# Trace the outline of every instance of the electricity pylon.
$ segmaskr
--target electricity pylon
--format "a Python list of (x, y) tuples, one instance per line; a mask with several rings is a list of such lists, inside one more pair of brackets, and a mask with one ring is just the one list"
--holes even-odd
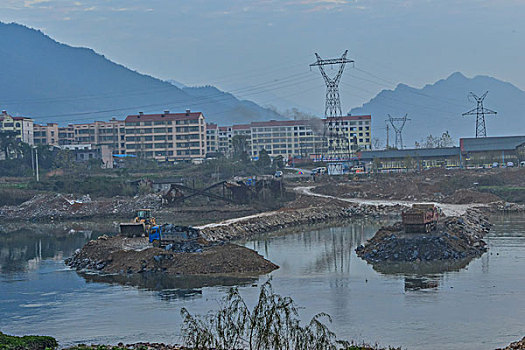
[[(353, 63), (354, 61), (346, 58), (348, 51), (347, 49), (340, 58), (330, 59), (323, 59), (316, 53), (317, 62), (310, 64), (310, 67), (318, 67), (326, 85), (325, 115), (324, 136), (327, 149), (325, 157), (332, 160), (342, 160), (345, 158), (349, 158), (351, 153), (349, 137), (344, 131), (342, 117), (342, 113), (339, 90), (339, 85), (346, 63)], [(332, 79), (325, 73), (324, 66), (340, 65), (337, 73)]]
[(477, 103), (477, 107), (467, 112), (462, 114), (462, 116), (476, 115), (476, 138), (485, 137), (487, 136), (486, 133), (485, 114), (492, 114), (494, 115), (498, 113), (491, 110), (483, 107), (483, 101), (488, 93), (487, 91), (480, 97), (476, 96), (474, 93), (470, 92), (469, 97), (473, 97)]
[[(387, 122), (391, 122), (390, 123), (395, 132), (395, 147), (398, 149), (402, 149), (404, 148), (402, 136), (402, 132), (404, 127), (406, 123), (406, 121), (411, 120), (407, 118), (407, 114), (406, 113), (404, 117), (399, 118), (395, 118), (388, 114), (388, 117)], [(397, 122), (401, 123), (396, 125), (396, 121)]]

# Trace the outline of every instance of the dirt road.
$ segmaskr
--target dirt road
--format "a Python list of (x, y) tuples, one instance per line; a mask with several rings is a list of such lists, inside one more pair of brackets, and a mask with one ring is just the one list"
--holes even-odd
[(450, 216), (459, 216), (464, 214), (468, 209), (473, 208), (485, 207), (488, 205), (479, 203), (469, 204), (454, 204), (431, 202), (412, 201), (402, 200), (380, 199), (373, 199), (351, 198), (339, 197), (321, 194), (312, 192), (312, 189), (316, 186), (300, 186), (293, 189), (301, 194), (311, 196), (323, 198), (335, 199), (346, 202), (355, 204), (376, 206), (380, 205), (385, 206), (394, 206), (399, 205), (408, 207), (415, 203), (424, 203), (433, 204), (441, 208), (445, 215)]

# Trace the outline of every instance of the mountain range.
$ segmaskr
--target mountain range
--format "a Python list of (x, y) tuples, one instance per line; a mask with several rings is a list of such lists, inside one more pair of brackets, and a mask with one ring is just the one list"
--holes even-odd
[[(32, 117), (37, 123), (56, 122), (63, 124), (124, 117), (138, 112), (183, 111), (188, 108), (195, 111), (202, 111), (208, 121), (224, 125), (285, 118), (273, 109), (264, 108), (251, 101), (240, 99), (213, 86), (189, 87), (175, 80), (165, 81), (136, 72), (109, 60), (91, 49), (73, 47), (57, 42), (41, 32), (15, 23), (7, 24), (0, 22), (0, 63), (2, 78), (0, 85), (0, 109), (6, 109), (10, 114)], [(368, 102), (350, 111), (353, 115), (372, 114), (372, 138), (379, 138), (385, 145), (386, 135), (386, 120), (389, 114), (396, 118), (407, 114), (409, 119), (403, 130), (404, 147), (410, 147), (430, 134), (438, 136), (447, 131), (455, 139), (475, 136), (475, 116), (461, 116), (466, 112), (476, 107), (476, 103), (467, 97), (470, 91), (479, 96), (489, 91), (484, 103), (485, 107), (497, 111), (498, 115), (486, 115), (487, 136), (525, 134), (524, 110), (525, 106), (525, 92), (510, 83), (487, 76), (476, 76), (470, 79), (457, 71), (444, 79), (418, 89), (404, 84), (398, 84), (394, 90), (383, 90)], [(390, 145), (394, 142), (394, 131), (390, 126)]]
[(256, 120), (283, 119), (281, 115), (272, 110), (264, 108), (250, 101), (241, 100), (232, 95), (210, 86), (200, 87), (187, 87), (139, 73), (109, 60), (91, 49), (73, 47), (57, 42), (41, 32), (15, 23), (7, 24), (0, 22), (0, 65), (2, 73), (2, 80), (0, 84), (0, 108), (6, 110), (13, 115), (21, 115), (34, 118), (37, 123), (54, 122), (65, 124), (72, 122), (89, 122), (95, 120), (106, 120), (112, 117), (123, 118), (127, 115), (139, 112), (182, 111), (189, 109), (203, 112), (208, 121), (226, 125), (234, 123), (244, 123)]
[[(414, 142), (419, 141), (429, 135), (439, 136), (447, 130), (454, 140), (462, 137), (475, 137), (476, 115), (462, 116), (462, 114), (476, 108), (477, 104), (473, 98), (468, 98), (470, 91), (479, 97), (489, 90), (484, 102), (484, 107), (496, 111), (497, 115), (485, 115), (487, 136), (525, 135), (525, 92), (510, 83), (487, 76), (477, 76), (470, 78), (458, 72), (452, 74), (447, 78), (419, 89), (402, 84), (397, 85), (395, 89), (382, 91), (368, 102), (357, 108), (353, 108), (350, 113), (355, 115), (362, 114), (372, 114), (372, 123), (373, 137), (377, 137), (382, 140), (384, 146), (386, 138), (386, 120), (389, 114), (395, 118), (403, 117), (407, 113), (408, 119), (402, 133), (405, 147), (414, 147)], [(394, 145), (395, 133), (390, 125), (390, 145)]]

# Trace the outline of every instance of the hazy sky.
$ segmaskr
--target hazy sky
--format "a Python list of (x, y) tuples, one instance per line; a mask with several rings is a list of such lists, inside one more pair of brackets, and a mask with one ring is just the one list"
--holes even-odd
[(174, 79), (188, 85), (212, 84), (263, 104), (285, 105), (285, 100), (298, 107), (321, 113), (324, 107), (324, 84), (318, 72), (309, 70), (308, 64), (315, 61), (314, 52), (318, 52), (323, 58), (337, 57), (347, 48), (356, 68), (348, 67), (340, 85), (343, 110), (348, 110), (365, 102), (382, 89), (391, 88), (400, 82), (419, 87), (460, 71), (469, 76), (483, 74), (509, 81), (525, 90), (525, 0), (228, 0), (149, 0), (145, 1), (135, 0), (0, 0), (0, 21), (15, 22), (39, 29), (59, 41), (75, 46), (86, 46), (129, 68), (163, 79)]

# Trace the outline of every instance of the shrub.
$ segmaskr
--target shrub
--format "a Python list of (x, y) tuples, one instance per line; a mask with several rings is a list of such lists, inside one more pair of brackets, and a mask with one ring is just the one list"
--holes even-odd
[(54, 338), (47, 336), (26, 336), (20, 337), (7, 335), (1, 332), (0, 333), (0, 350), (40, 350), (53, 349), (57, 348), (58, 344)]

